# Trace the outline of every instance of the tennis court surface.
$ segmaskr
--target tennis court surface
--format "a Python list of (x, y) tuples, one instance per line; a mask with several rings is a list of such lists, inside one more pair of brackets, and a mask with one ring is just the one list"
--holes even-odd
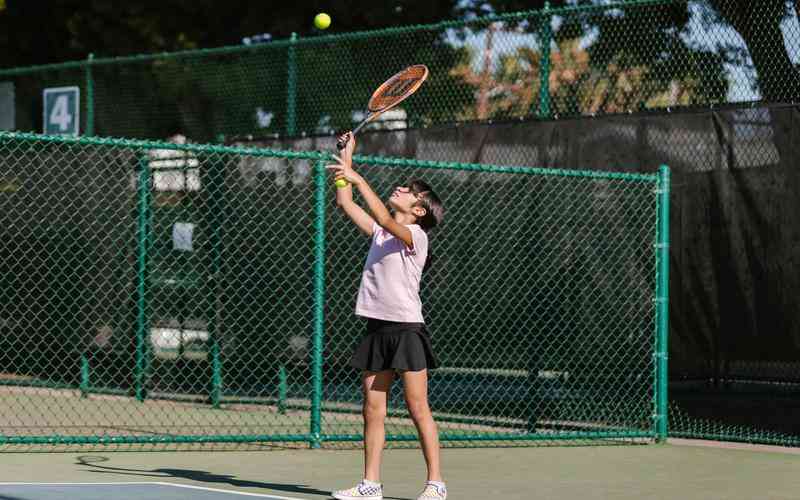
[[(520, 448), (443, 448), (442, 461), (450, 499), (613, 499), (617, 500), (650, 499), (713, 500), (798, 499), (800, 488), (800, 455), (797, 450), (729, 445), (699, 446), (679, 442), (663, 445), (571, 446)], [(327, 499), (331, 490), (349, 486), (360, 477), (363, 462), (360, 450), (286, 450), (227, 452), (181, 451), (177, 452), (55, 453), (11, 453), (0, 455), (0, 499), (48, 500), (55, 499), (111, 499), (115, 500), (272, 498), (277, 499)], [(415, 499), (424, 480), (425, 468), (419, 449), (390, 449), (385, 452), (382, 477), (385, 498), (393, 500)]]

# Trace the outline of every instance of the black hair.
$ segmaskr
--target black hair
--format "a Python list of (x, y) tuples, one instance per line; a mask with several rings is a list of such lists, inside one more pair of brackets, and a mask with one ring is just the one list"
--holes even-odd
[[(409, 182), (407, 186), (410, 191), (416, 196), (418, 200), (414, 205), (425, 209), (425, 214), (421, 217), (417, 217), (417, 222), (423, 230), (427, 233), (432, 229), (442, 222), (444, 214), (444, 207), (441, 200), (432, 189), (430, 185), (419, 179), (414, 179)], [(423, 270), (424, 273), (429, 269), (433, 261), (433, 254), (429, 245), (427, 258)]]
[(425, 209), (425, 215), (417, 218), (417, 222), (423, 230), (427, 232), (442, 222), (444, 211), (444, 207), (442, 201), (432, 189), (430, 185), (419, 179), (414, 179), (408, 183), (408, 189), (419, 199), (414, 205)]

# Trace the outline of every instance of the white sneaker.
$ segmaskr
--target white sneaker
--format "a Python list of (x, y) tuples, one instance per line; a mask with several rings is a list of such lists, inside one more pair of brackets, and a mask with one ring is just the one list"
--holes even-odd
[(363, 480), (359, 484), (352, 488), (345, 490), (340, 490), (332, 492), (332, 497), (339, 500), (383, 500), (382, 489), (382, 485), (375, 486), (366, 484)]
[(447, 491), (445, 485), (439, 486), (431, 483), (427, 483), (424, 490), (417, 498), (417, 500), (446, 500), (447, 496)]

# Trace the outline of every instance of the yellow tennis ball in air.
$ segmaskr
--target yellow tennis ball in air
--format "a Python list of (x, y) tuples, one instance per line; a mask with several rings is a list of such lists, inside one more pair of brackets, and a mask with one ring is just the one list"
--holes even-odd
[(347, 186), (348, 184), (349, 183), (345, 180), (343, 179), (340, 179), (336, 180), (335, 184), (337, 188), (343, 188)]
[(314, 23), (317, 28), (322, 30), (326, 29), (330, 26), (331, 22), (331, 17), (326, 13), (318, 13), (314, 19)]

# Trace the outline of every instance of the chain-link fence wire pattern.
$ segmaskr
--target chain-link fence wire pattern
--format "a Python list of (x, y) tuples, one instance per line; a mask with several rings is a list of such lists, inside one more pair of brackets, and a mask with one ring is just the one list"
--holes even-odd
[[(379, 195), (387, 199), (392, 190), (417, 176), (430, 183), (444, 201), (446, 215), (442, 229), (431, 230), (432, 261), (423, 278), (422, 301), (437, 356), (445, 369), (431, 375), (431, 410), (444, 416), (476, 418), (474, 423), (494, 426), (542, 433), (564, 431), (647, 429), (652, 418), (654, 353), (654, 248), (642, 242), (653, 241), (656, 210), (653, 183), (597, 178), (579, 178), (427, 169), (399, 170), (364, 163), (358, 166)], [(327, 290), (329, 309), (326, 346), (326, 401), (348, 400), (357, 394), (358, 382), (346, 365), (356, 342), (364, 334), (365, 322), (351, 314), (370, 238), (361, 236), (342, 212), (329, 215)], [(360, 423), (344, 422), (326, 413), (325, 428), (341, 428), (353, 434)], [(397, 389), (392, 405), (403, 406), (401, 392)]]
[[(273, 158), (254, 162), (252, 157), (220, 153), (19, 139), (2, 137), (3, 218), (3, 341), (4, 437), (20, 442), (52, 435), (63, 443), (100, 442), (135, 437), (158, 444), (160, 436), (235, 441), (266, 433), (283, 437), (308, 434), (308, 411), (286, 409), (295, 396), (284, 364), (297, 361), (299, 353), (290, 335), (312, 327), (313, 186), (304, 178), (260, 182), (259, 169)], [(309, 177), (308, 159), (293, 162), (297, 175)]]
[[(364, 326), (354, 315), (355, 293), (369, 242), (335, 208), (332, 182), (323, 171), (320, 153), (110, 140), (77, 140), (19, 134), (0, 134), (2, 197), (2, 275), (0, 383), (4, 402), (0, 415), (3, 447), (142, 445), (284, 442), (334, 446), (360, 439), (360, 375), (346, 365)], [(431, 374), (431, 401), (444, 443), (527, 442), (566, 439), (653, 439), (655, 405), (656, 177), (607, 174), (555, 175), (550, 171), (417, 162), (365, 157), (365, 173), (380, 193), (413, 176), (425, 177), (442, 193), (449, 218), (432, 238), (433, 264), (424, 279), (423, 299), (442, 369)], [(395, 386), (387, 437), (401, 445), (417, 438)]]
[[(536, 122), (431, 127), (423, 130), (385, 131), (361, 134), (356, 150), (369, 154), (507, 165), (537, 165), (576, 169), (588, 164), (597, 169), (641, 172), (649, 165), (670, 164), (674, 182), (671, 197), (670, 336), (669, 349), (671, 436), (733, 440), (797, 446), (800, 435), (800, 362), (800, 316), (793, 300), (800, 292), (800, 270), (796, 250), (800, 244), (800, 229), (795, 216), (800, 207), (796, 194), (800, 188), (800, 173), (794, 164), (800, 139), (800, 114), (795, 106), (763, 106), (751, 108)], [(335, 147), (332, 137), (316, 137), (303, 139), (242, 142), (238, 144), (292, 149), (329, 150)]]
[(795, 102), (800, 92), (800, 80), (793, 62), (800, 30), (793, 4), (776, 0), (752, 10), (735, 0), (638, 0), (620, 4), (569, 7), (374, 31), (281, 40), (255, 45), (85, 61), (0, 71), (0, 79), (15, 84), (16, 131), (42, 131), (42, 90), (63, 85), (81, 86), (81, 132), (87, 135), (165, 139), (179, 133), (197, 142), (214, 142), (218, 135), (290, 136), (323, 134), (350, 128), (359, 120), (369, 95), (386, 78), (410, 64), (428, 64), (432, 74), (420, 92), (371, 128), (409, 128), (456, 122), (564, 118), (751, 102)]

